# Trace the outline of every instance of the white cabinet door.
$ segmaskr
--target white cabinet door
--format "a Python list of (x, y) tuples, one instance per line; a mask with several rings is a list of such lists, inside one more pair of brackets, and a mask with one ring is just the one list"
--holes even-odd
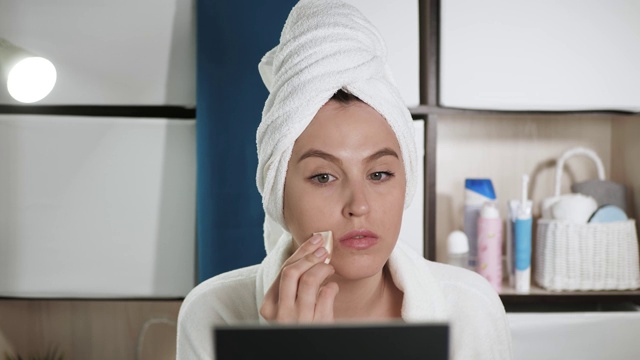
[(127, 297), (164, 297), (173, 298), (185, 296), (195, 284), (196, 169), (195, 146), (195, 120), (66, 117), (56, 116), (0, 115), (0, 238), (0, 296), (108, 298)]
[(521, 110), (581, 110), (604, 109), (640, 110), (640, 6), (640, 2), (635, 0), (572, 0), (558, 1), (550, 0), (528, 1), (492, 0), (481, 1), (469, 0), (442, 0), (441, 18), (440, 101), (443, 106), (476, 109)]
[[(61, 0), (53, 1), (31, 0), (0, 0), (0, 36), (34, 54), (48, 58), (57, 69), (57, 83), (51, 93), (38, 104), (105, 105), (175, 105), (194, 106), (195, 100), (195, 0)], [(0, 104), (16, 104), (4, 87), (0, 86)]]

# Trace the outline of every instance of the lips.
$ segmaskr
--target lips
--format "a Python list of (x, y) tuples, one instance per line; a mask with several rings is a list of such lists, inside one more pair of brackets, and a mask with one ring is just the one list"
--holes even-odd
[(351, 231), (340, 237), (339, 242), (341, 246), (347, 247), (352, 249), (361, 250), (367, 249), (375, 245), (379, 240), (378, 235), (368, 230), (364, 229), (365, 230), (355, 230)]

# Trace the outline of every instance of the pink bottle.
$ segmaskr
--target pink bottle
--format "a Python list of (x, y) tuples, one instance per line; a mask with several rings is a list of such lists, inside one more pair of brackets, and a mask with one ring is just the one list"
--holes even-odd
[(502, 221), (498, 210), (495, 203), (491, 202), (487, 202), (483, 206), (478, 219), (478, 257), (477, 272), (488, 280), (497, 292), (500, 292), (502, 288)]

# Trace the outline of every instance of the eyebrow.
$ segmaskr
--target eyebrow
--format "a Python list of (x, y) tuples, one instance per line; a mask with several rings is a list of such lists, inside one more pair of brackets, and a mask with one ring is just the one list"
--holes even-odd
[(316, 157), (323, 159), (327, 161), (332, 162), (339, 165), (342, 165), (342, 161), (338, 158), (333, 155), (332, 155), (321, 150), (315, 149), (311, 149), (302, 154), (298, 160), (298, 163), (307, 158)]
[(367, 157), (364, 161), (365, 162), (370, 162), (381, 158), (385, 156), (392, 156), (398, 159), (399, 159), (397, 152), (390, 148), (384, 148)]
[[(310, 149), (300, 156), (298, 163), (307, 158), (317, 157), (336, 164), (342, 165), (342, 161), (338, 158), (332, 155), (321, 150), (315, 149)], [(366, 163), (374, 161), (381, 158), (385, 156), (392, 156), (399, 159), (397, 152), (392, 149), (388, 148), (384, 148), (369, 156), (362, 161)]]

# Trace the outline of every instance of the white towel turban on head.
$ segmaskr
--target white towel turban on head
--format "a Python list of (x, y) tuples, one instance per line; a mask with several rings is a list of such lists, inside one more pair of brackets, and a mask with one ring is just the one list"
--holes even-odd
[(281, 235), (288, 234), (283, 215), (283, 199), (287, 167), (295, 141), (310, 123), (318, 111), (338, 90), (342, 89), (356, 96), (377, 111), (385, 118), (396, 135), (399, 143), (407, 180), (405, 199), (405, 209), (410, 205), (416, 185), (417, 152), (412, 118), (391, 76), (386, 60), (386, 47), (379, 31), (354, 7), (337, 0), (301, 0), (291, 11), (282, 31), (279, 44), (264, 56), (259, 66), (261, 76), (270, 93), (263, 109), (262, 120), (257, 131), (258, 168), (256, 178), (258, 190), (262, 196), (265, 213), (265, 246), (268, 253), (273, 249)]

